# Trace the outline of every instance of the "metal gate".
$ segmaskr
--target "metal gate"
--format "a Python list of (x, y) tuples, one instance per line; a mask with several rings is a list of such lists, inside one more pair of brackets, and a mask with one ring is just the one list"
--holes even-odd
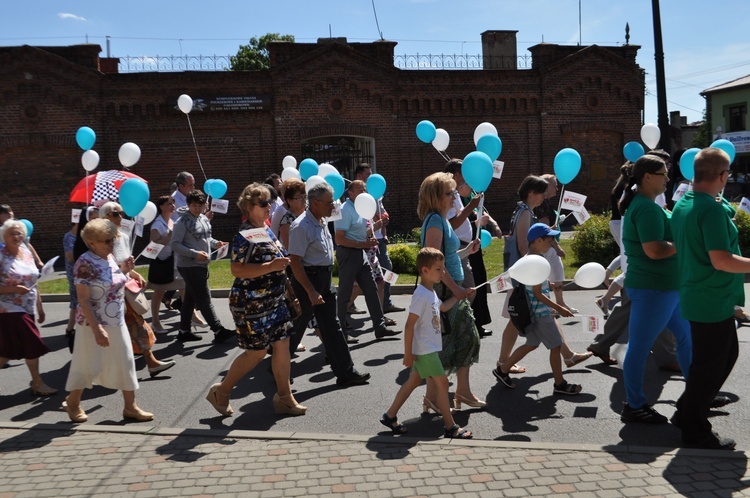
[(345, 136), (325, 136), (304, 140), (301, 145), (302, 157), (315, 159), (318, 164), (328, 163), (336, 167), (344, 178), (353, 179), (356, 166), (363, 162), (370, 163), (374, 170), (373, 140), (365, 137)]

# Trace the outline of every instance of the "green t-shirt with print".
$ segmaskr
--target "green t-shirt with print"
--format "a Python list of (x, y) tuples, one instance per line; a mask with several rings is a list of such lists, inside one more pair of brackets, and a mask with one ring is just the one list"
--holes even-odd
[(677, 259), (674, 255), (664, 259), (654, 260), (647, 256), (642, 247), (643, 243), (658, 241), (673, 241), (669, 221), (669, 214), (652, 200), (644, 195), (636, 194), (622, 219), (622, 240), (627, 258), (627, 270), (625, 280), (625, 288), (631, 288), (661, 290), (677, 290), (679, 285), (678, 268)]
[(733, 254), (741, 255), (738, 240), (738, 230), (724, 205), (707, 193), (689, 191), (675, 206), (671, 219), (671, 226), (677, 250), (680, 280), (680, 303), (683, 317), (691, 321), (706, 323), (715, 323), (731, 317), (734, 313), (734, 305), (744, 305), (744, 275), (725, 272), (715, 269), (710, 260), (709, 251), (715, 250), (728, 251)]

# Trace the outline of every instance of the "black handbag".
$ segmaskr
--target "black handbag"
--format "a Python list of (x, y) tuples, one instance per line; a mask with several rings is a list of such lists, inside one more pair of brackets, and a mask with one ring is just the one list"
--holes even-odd
[(171, 254), (169, 257), (163, 260), (156, 258), (149, 263), (148, 281), (155, 284), (168, 284), (174, 282), (174, 254)]

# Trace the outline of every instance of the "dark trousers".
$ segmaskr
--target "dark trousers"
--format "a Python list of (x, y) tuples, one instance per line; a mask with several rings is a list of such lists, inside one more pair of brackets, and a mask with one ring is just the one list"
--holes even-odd
[(179, 331), (190, 331), (193, 315), (195, 309), (199, 310), (210, 327), (212, 331), (216, 332), (220, 330), (222, 326), (215, 313), (211, 298), (209, 286), (208, 287), (209, 272), (208, 267), (177, 267), (178, 271), (185, 282), (186, 292), (182, 300), (180, 323)]
[(684, 392), (677, 402), (677, 409), (681, 427), (683, 442), (690, 443), (699, 443), (712, 437), (711, 430), (712, 426), (708, 419), (711, 403), (730, 373), (738, 357), (739, 349), (734, 315), (722, 321), (713, 323), (690, 322), (693, 347), (693, 356)]
[(372, 275), (372, 269), (365, 257), (364, 249), (355, 249), (339, 246), (335, 249), (338, 262), (339, 283), (338, 288), (338, 316), (340, 324), (346, 324), (348, 303), (352, 295), (354, 282), (358, 284), (365, 298), (366, 304), (372, 320), (374, 331), (385, 330), (385, 324), (383, 311), (378, 294), (377, 287)]
[(334, 374), (337, 378), (345, 379), (353, 372), (353, 364), (346, 340), (337, 317), (337, 296), (331, 280), (331, 268), (325, 267), (305, 267), (307, 275), (315, 290), (323, 296), (324, 304), (313, 306), (309, 299), (306, 291), (296, 279), (292, 278), (293, 289), (301, 305), (301, 314), (294, 322), (293, 333), (289, 344), (291, 352), (295, 352), (304, 334), (310, 319), (315, 316), (320, 332), (320, 337), (326, 351), (327, 356)]
[[(471, 306), (473, 311), (477, 327), (489, 324), (492, 320), (488, 306), (487, 295), (488, 290), (486, 284), (477, 289), (474, 299)], [(487, 281), (487, 274), (481, 249), (468, 257), (474, 279), (474, 285), (479, 286)]]
[[(380, 238), (378, 241), (378, 259), (381, 267), (393, 272), (393, 267), (387, 251), (387, 244), (385, 238)], [(391, 284), (385, 281), (384, 290), (383, 307), (386, 307), (392, 304), (390, 296), (390, 288)]]

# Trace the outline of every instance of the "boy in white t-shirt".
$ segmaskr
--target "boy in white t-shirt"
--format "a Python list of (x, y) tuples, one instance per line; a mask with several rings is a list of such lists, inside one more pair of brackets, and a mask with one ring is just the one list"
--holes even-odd
[[(526, 291), (529, 297), (529, 307), (534, 318), (531, 324), (527, 326), (524, 332), (526, 336), (526, 343), (515, 350), (504, 364), (493, 370), (493, 374), (508, 388), (514, 388), (515, 385), (509, 375), (509, 371), (504, 370), (504, 365), (514, 365), (529, 353), (542, 344), (549, 349), (551, 369), (554, 377), (553, 392), (557, 394), (575, 395), (581, 392), (581, 385), (567, 383), (562, 374), (562, 365), (560, 352), (563, 341), (561, 330), (556, 320), (552, 314), (552, 309), (564, 317), (572, 317), (573, 313), (566, 307), (553, 302), (549, 297), (549, 282), (545, 280), (542, 284), (526, 287)], [(543, 223), (536, 223), (529, 228), (527, 237), (529, 250), (528, 254), (543, 255), (551, 246), (554, 239), (560, 232), (556, 230), (551, 230), (549, 226)]]
[(433, 289), (434, 285), (440, 282), (445, 272), (444, 255), (437, 249), (426, 247), (419, 251), (416, 261), (417, 268), (421, 277), (420, 284), (414, 291), (405, 328), (404, 342), (405, 350), (403, 364), (412, 368), (411, 375), (398, 391), (391, 406), (381, 417), (380, 422), (387, 427), (395, 434), (407, 433), (407, 428), (398, 422), (397, 415), (398, 411), (416, 387), (420, 386), (423, 379), (437, 384), (437, 397), (436, 404), (442, 415), (445, 429), (444, 434), (446, 438), (472, 439), (471, 432), (459, 426), (452, 417), (448, 395), (449, 383), (438, 355), (442, 348), (440, 317), (440, 311), (449, 311), (456, 303), (456, 298), (452, 297), (442, 303)]

